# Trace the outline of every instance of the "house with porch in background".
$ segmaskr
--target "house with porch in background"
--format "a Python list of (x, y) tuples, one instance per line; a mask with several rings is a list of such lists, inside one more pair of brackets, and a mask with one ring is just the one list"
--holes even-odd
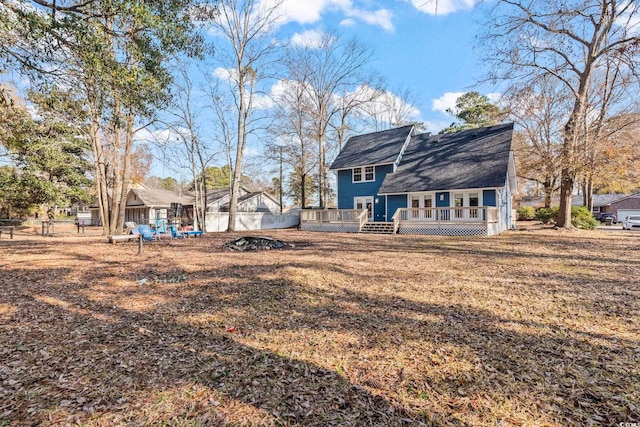
[(307, 230), (330, 231), (452, 235), (495, 235), (515, 226), (512, 210), (513, 196), (517, 190), (515, 167), (512, 146), (513, 124), (504, 124), (439, 135), (418, 134), (412, 125), (353, 137), (349, 139), (331, 166), (337, 175), (337, 209), (301, 211), (301, 228)]
[[(166, 220), (181, 225), (194, 225), (194, 211), (195, 195), (189, 191), (175, 191), (160, 189), (148, 188), (140, 184), (135, 184), (127, 193), (125, 213), (125, 222), (132, 222), (138, 224), (147, 224), (154, 226), (158, 220)], [(238, 212), (245, 213), (280, 213), (280, 207), (278, 201), (266, 193), (260, 191), (254, 192), (241, 188), (239, 192), (238, 203)], [(230, 193), (229, 189), (207, 190), (207, 215), (229, 211)], [(100, 216), (98, 207), (95, 205), (90, 208), (91, 212), (91, 224), (100, 225)]]

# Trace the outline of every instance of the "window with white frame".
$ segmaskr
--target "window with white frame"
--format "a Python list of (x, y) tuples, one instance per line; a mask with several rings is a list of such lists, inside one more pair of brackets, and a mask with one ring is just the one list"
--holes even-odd
[(365, 167), (365, 177), (364, 181), (373, 181), (375, 180), (374, 167), (372, 166), (369, 166)]
[(362, 180), (362, 168), (357, 167), (359, 168), (353, 168), (353, 182), (361, 182)]
[(368, 166), (364, 167), (357, 167), (353, 169), (353, 182), (370, 182), (375, 181), (375, 171), (374, 166)]

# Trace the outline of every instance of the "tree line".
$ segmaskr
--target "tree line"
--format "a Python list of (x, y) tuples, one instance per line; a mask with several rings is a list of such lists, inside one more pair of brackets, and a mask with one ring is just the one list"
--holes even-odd
[[(372, 67), (372, 50), (359, 41), (336, 32), (317, 33), (303, 42), (278, 40), (275, 35), (282, 19), (282, 2), (257, 2), (253, 0), (145, 0), (76, 1), (12, 0), (0, 4), (0, 26), (6, 36), (0, 40), (1, 70), (16, 72), (29, 79), (28, 102), (38, 113), (19, 108), (9, 86), (2, 86), (2, 147), (15, 165), (33, 165), (24, 179), (52, 183), (41, 190), (43, 202), (50, 203), (96, 196), (106, 235), (122, 230), (126, 195), (131, 181), (144, 166), (145, 156), (135, 144), (141, 139), (152, 139), (165, 166), (188, 173), (196, 201), (193, 211), (199, 224), (203, 224), (211, 166), (225, 164), (231, 198), (228, 230), (234, 229), (239, 189), (249, 169), (279, 168), (271, 187), (294, 198), (304, 208), (314, 196), (319, 207), (326, 207), (331, 197), (327, 172), (329, 163), (351, 134), (409, 124), (415, 119), (415, 93), (407, 89), (392, 90)], [(570, 227), (570, 195), (580, 185), (585, 195), (612, 185), (599, 177), (620, 175), (638, 160), (634, 144), (628, 139), (637, 130), (638, 94), (639, 12), (636, 3), (611, 0), (556, 0), (545, 2), (502, 0), (490, 6), (485, 33), (477, 36), (491, 66), (487, 80), (501, 84), (505, 94), (499, 109), (476, 91), (462, 97), (453, 113), (459, 120), (443, 131), (453, 131), (511, 118), (518, 123), (517, 145), (524, 177), (541, 184), (546, 195), (560, 192), (559, 226)], [(14, 182), (15, 168), (2, 167), (0, 182), (4, 189)], [(259, 147), (263, 157), (245, 155), (253, 147)], [(64, 166), (59, 173), (42, 159)]]

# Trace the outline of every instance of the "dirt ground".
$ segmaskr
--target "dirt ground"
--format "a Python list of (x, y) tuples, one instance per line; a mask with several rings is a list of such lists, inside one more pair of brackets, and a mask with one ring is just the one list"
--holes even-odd
[[(60, 227), (51, 237), (41, 237), (37, 226), (20, 228), (12, 241), (4, 232), (0, 240), (0, 425), (72, 425), (95, 426), (136, 425), (204, 426), (269, 425), (317, 425), (578, 426), (640, 422), (640, 232), (611, 227), (592, 231), (565, 232), (529, 223), (514, 231), (488, 238), (359, 235), (303, 232), (291, 230), (211, 234), (202, 237), (148, 243), (140, 256), (135, 242), (108, 244), (97, 228), (78, 235), (72, 226)], [(293, 249), (252, 252), (225, 252), (221, 245), (243, 235), (272, 237), (293, 245)]]

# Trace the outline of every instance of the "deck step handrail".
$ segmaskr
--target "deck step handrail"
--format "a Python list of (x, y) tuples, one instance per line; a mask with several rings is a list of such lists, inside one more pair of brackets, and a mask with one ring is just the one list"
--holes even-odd
[(392, 217), (393, 227), (393, 234), (396, 234), (398, 231), (400, 225), (401, 209), (398, 209), (394, 214)]
[(361, 231), (363, 226), (367, 223), (368, 219), (368, 209), (363, 209), (358, 216), (358, 231)]

